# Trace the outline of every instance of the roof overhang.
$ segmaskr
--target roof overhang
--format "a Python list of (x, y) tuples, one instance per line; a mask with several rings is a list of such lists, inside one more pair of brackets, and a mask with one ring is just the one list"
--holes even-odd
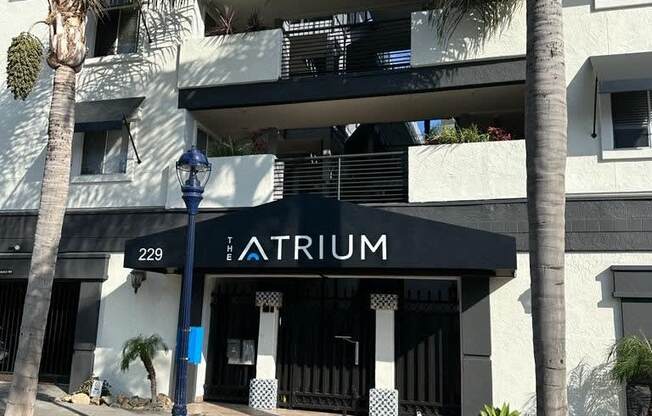
[(644, 52), (642, 53), (635, 53), (595, 56), (590, 58), (595, 73), (599, 82), (599, 93), (606, 93), (652, 89), (652, 75), (649, 70), (652, 66), (652, 52)]
[[(254, 274), (291, 274), (406, 275), (455, 276), (468, 275), (513, 276), (516, 266), (516, 249), (514, 237), (414, 217), (383, 210), (315, 196), (302, 195), (284, 199), (198, 223), (196, 230), (195, 268), (211, 273)], [(179, 271), (184, 267), (185, 255), (186, 228), (182, 227), (130, 240), (126, 243), (124, 265), (129, 268), (162, 272)]]
[(144, 97), (129, 98), (97, 101), (80, 102), (75, 104), (75, 132), (83, 132), (113, 130), (121, 129), (125, 120), (129, 121), (133, 119), (138, 108), (144, 99)]

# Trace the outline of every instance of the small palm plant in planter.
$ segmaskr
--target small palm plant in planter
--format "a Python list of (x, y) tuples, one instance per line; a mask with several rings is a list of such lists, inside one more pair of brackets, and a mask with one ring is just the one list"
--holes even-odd
[(155, 404), (157, 400), (157, 393), (156, 372), (153, 363), (154, 359), (160, 350), (167, 352), (168, 348), (162, 339), (157, 333), (147, 337), (140, 335), (126, 341), (123, 347), (120, 367), (123, 372), (128, 370), (131, 363), (139, 358), (146, 370), (148, 375), (147, 377), (150, 382), (151, 400), (152, 404)]
[(480, 412), (480, 416), (520, 416), (519, 412), (515, 410), (510, 410), (509, 404), (504, 403), (501, 408), (495, 407), (494, 406), (485, 404), (483, 408)]
[(647, 416), (652, 404), (651, 386), (652, 384), (652, 345), (649, 339), (643, 336), (626, 336), (621, 339), (613, 346), (609, 358), (612, 364), (611, 375), (615, 381), (626, 384), (627, 406), (627, 412), (628, 416)]

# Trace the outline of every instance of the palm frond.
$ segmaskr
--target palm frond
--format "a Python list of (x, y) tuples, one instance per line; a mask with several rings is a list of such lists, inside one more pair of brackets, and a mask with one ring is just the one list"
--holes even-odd
[(628, 336), (622, 338), (613, 346), (609, 356), (609, 360), (612, 364), (611, 375), (613, 379), (621, 383), (633, 381), (647, 381), (652, 380), (652, 346), (649, 340), (644, 336)]
[(160, 350), (167, 352), (168, 348), (161, 336), (157, 334), (153, 334), (152, 336), (146, 337), (139, 335), (126, 341), (123, 346), (120, 367), (121, 371), (125, 371), (129, 369), (130, 364), (140, 358), (145, 357), (151, 361), (154, 359)]
[(469, 17), (473, 19), (475, 23), (479, 25), (483, 33), (491, 33), (496, 30), (499, 26), (510, 18), (517, 8), (522, 2), (522, 0), (429, 0), (427, 8), (433, 11), (429, 14), (429, 21), (435, 28), (439, 37), (447, 40), (465, 17)]
[(91, 11), (93, 13), (97, 16), (101, 16), (104, 14), (107, 4), (104, 0), (80, 0), (83, 5), (85, 10)]

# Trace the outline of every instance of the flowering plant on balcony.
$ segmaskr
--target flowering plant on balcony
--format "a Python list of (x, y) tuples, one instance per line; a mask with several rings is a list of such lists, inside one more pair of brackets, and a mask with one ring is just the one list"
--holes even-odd
[(445, 126), (439, 129), (430, 132), (425, 138), (426, 144), (452, 144), (467, 143), (512, 140), (512, 134), (503, 129), (496, 127), (491, 127), (487, 128), (486, 132), (482, 132), (477, 125), (473, 124), (467, 127)]
[(487, 132), (491, 137), (493, 142), (494, 141), (501, 141), (512, 140), (512, 134), (501, 128), (497, 127), (488, 127)]

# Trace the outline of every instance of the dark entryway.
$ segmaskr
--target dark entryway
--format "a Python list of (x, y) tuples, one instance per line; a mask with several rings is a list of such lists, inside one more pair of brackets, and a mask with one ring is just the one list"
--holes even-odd
[(215, 290), (212, 294), (211, 313), (205, 393), (205, 399), (233, 403), (247, 403), (250, 380), (255, 377), (255, 362), (237, 362), (230, 358), (230, 349), (237, 348), (242, 348), (243, 343), (253, 343), (257, 351), (259, 316), (258, 309), (255, 305), (256, 281), (241, 279), (236, 280), (224, 279), (219, 279)]
[[(396, 388), (399, 392), (399, 411), (402, 416), (427, 415), (460, 415), (461, 396), (459, 308), (458, 286), (455, 280), (343, 279), (219, 279), (213, 295), (205, 399), (224, 402), (247, 403), (249, 383), (255, 376), (255, 362), (229, 362), (229, 350), (237, 340), (240, 349), (247, 341), (257, 347), (259, 312), (255, 304), (255, 291), (282, 291), (284, 299), (280, 314), (276, 376), (279, 383), (278, 407), (357, 414), (368, 413), (368, 390), (374, 386), (375, 352), (375, 313), (370, 307), (369, 298), (372, 293), (395, 293), (399, 295), (399, 307), (395, 316)], [(355, 343), (359, 344), (356, 364)]]
[(395, 348), (396, 356), (396, 388), (399, 393), (399, 415), (404, 416), (425, 415), (459, 415), (461, 399), (461, 369), (458, 289), (455, 281), (447, 280), (403, 280), (402, 297), (396, 316)]
[[(43, 381), (47, 381), (67, 384), (69, 380), (72, 360), (76, 321), (78, 309), (80, 282), (55, 280), (52, 291), (50, 310), (48, 317), (39, 377)], [(0, 361), (0, 374), (11, 374), (14, 366), (27, 284), (25, 279), (18, 280), (0, 280), (0, 349), (6, 350), (7, 354), (5, 358)]]
[[(374, 316), (369, 307), (370, 282), (356, 279), (297, 280), (286, 288), (284, 306), (281, 310), (281, 321), (277, 362), (277, 377), (279, 381), (279, 406), (292, 408), (355, 413), (366, 410), (368, 406), (368, 392), (374, 377)], [(356, 359), (356, 342), (359, 347)]]

